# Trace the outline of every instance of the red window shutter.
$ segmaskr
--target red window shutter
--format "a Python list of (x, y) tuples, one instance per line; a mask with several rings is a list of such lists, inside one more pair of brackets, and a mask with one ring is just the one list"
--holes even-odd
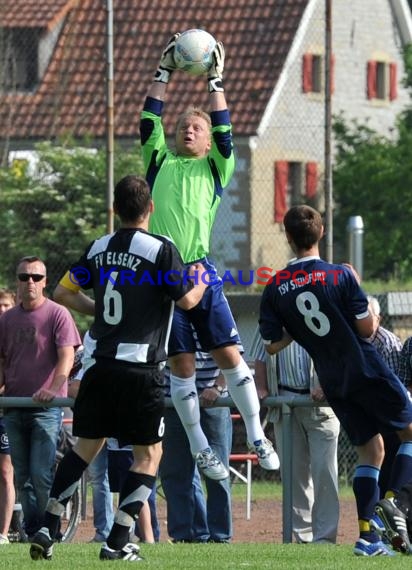
[(310, 199), (316, 196), (318, 180), (317, 167), (317, 162), (308, 162), (306, 165), (306, 197)]
[(398, 95), (397, 90), (397, 64), (395, 63), (390, 63), (389, 68), (389, 75), (390, 79), (389, 90), (389, 99), (392, 101), (397, 98)]
[(335, 91), (335, 57), (332, 53), (330, 60), (330, 95), (332, 95)]
[(377, 61), (368, 61), (367, 66), (367, 95), (368, 99), (376, 98), (377, 94)]
[(312, 63), (313, 59), (312, 54), (307, 53), (303, 55), (302, 66), (302, 89), (304, 93), (308, 93), (312, 91)]
[(282, 223), (287, 209), (287, 196), (288, 174), (289, 166), (287, 161), (275, 161), (275, 179), (274, 181), (275, 185), (274, 208), (274, 219), (275, 223)]

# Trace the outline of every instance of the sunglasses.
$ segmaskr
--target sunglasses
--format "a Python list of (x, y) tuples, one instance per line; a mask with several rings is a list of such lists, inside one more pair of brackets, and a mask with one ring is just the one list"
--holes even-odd
[(29, 281), (30, 277), (34, 282), (39, 282), (46, 277), (45, 276), (45, 275), (40, 274), (20, 273), (17, 276), (19, 281), (25, 282)]

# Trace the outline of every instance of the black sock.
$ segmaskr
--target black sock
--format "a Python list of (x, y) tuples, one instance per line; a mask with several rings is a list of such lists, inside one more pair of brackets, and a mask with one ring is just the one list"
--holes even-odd
[(78, 455), (71, 449), (63, 458), (59, 464), (54, 479), (50, 493), (50, 500), (45, 515), (44, 524), (49, 530), (51, 538), (55, 538), (59, 531), (60, 527), (60, 515), (52, 511), (52, 506), (53, 500), (63, 507), (66, 506), (78, 485), (81, 477), (88, 464)]
[(115, 550), (121, 550), (128, 541), (130, 525), (137, 519), (143, 504), (149, 497), (156, 480), (155, 476), (129, 471), (120, 491), (119, 500), (119, 507), (115, 516), (115, 520), (107, 541), (108, 546)]

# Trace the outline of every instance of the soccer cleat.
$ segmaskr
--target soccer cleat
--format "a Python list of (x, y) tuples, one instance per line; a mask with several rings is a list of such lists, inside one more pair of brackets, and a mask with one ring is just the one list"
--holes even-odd
[(391, 544), (386, 534), (386, 530), (384, 525), (378, 514), (375, 513), (370, 520), (370, 526), (371, 530), (378, 534), (383, 543), (387, 545)]
[(40, 559), (50, 560), (52, 559), (53, 547), (54, 542), (51, 538), (47, 527), (42, 527), (31, 539), (30, 553), (30, 557), (34, 560), (42, 560)]
[(100, 560), (122, 560), (131, 562), (142, 561), (143, 559), (140, 555), (140, 547), (133, 543), (128, 543), (120, 550), (114, 550), (108, 547), (105, 542), (101, 548), (99, 556)]
[(371, 530), (373, 530), (378, 534), (381, 536), (386, 532), (385, 526), (377, 513), (374, 513), (371, 519), (370, 520), (370, 526)]
[(207, 477), (214, 480), (223, 480), (229, 478), (229, 472), (223, 464), (210, 447), (200, 452), (195, 455), (195, 459), (198, 469)]
[(0, 534), (0, 545), (10, 544), (8, 543), (10, 542), (8, 538), (8, 537), (2, 534)]
[(278, 470), (280, 466), (280, 463), (278, 455), (274, 449), (272, 443), (268, 439), (264, 438), (264, 439), (255, 441), (253, 444), (248, 444), (250, 451), (257, 454), (259, 464), (263, 469), (270, 470)]
[(390, 499), (383, 499), (379, 501), (375, 507), (375, 512), (381, 520), (385, 528), (387, 536), (394, 549), (405, 554), (411, 554), (412, 552), (407, 529), (407, 519), (405, 514), (397, 507), (392, 498)]
[(381, 540), (375, 543), (371, 543), (361, 538), (355, 543), (354, 552), (355, 556), (366, 556), (370, 557), (377, 556), (393, 556), (396, 554), (389, 550), (385, 544)]

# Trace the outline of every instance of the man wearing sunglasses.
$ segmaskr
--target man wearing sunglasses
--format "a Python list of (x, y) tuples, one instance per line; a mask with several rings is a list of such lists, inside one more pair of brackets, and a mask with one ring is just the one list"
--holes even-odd
[[(22, 258), (17, 265), (17, 297), (20, 303), (0, 317), (0, 387), (4, 385), (4, 395), (8, 397), (32, 397), (35, 402), (51, 402), (55, 397), (67, 397), (67, 378), (73, 365), (75, 348), (82, 343), (73, 319), (66, 308), (47, 298), (44, 293), (46, 285), (46, 266), (40, 258), (33, 256)], [(4, 417), (15, 474), (15, 481), (24, 516), (25, 530), (29, 537), (35, 534), (40, 527), (48, 499), (53, 477), (56, 449), (62, 418), (61, 407), (27, 407), (6, 408)]]

